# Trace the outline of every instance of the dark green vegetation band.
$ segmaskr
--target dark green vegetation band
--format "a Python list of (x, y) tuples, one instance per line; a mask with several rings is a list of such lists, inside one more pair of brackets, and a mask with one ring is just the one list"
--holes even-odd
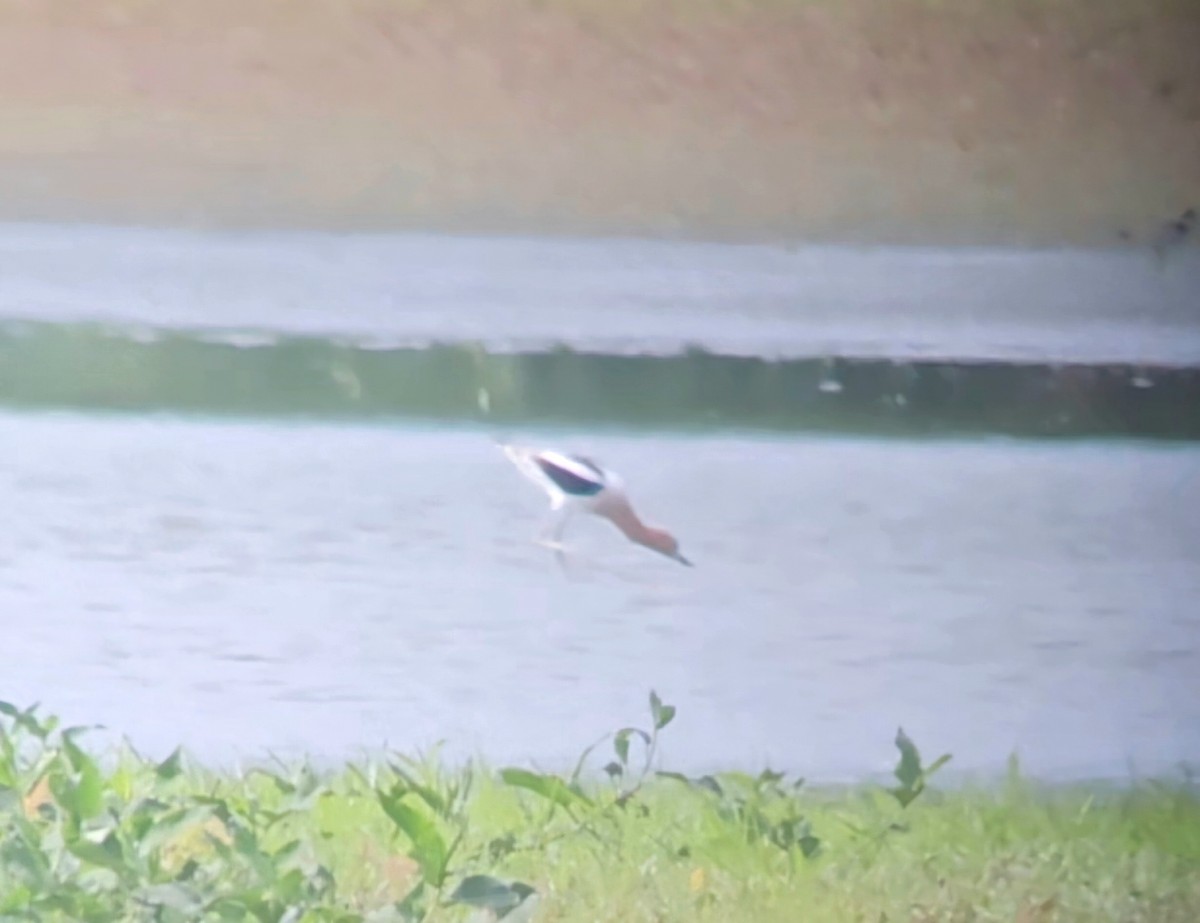
[(781, 361), (719, 355), (700, 351), (673, 356), (591, 354), (568, 350), (498, 353), (470, 344), (380, 348), (314, 337), (224, 335), (21, 322), (0, 326), (0, 406), (189, 414), (302, 417), (344, 420), (401, 417), (521, 424), (603, 425), (666, 429), (746, 429), (903, 435), (1002, 434), (1038, 437), (1133, 437), (1184, 440), (1200, 439), (1200, 369), (1114, 365), (1030, 364), (820, 357)]

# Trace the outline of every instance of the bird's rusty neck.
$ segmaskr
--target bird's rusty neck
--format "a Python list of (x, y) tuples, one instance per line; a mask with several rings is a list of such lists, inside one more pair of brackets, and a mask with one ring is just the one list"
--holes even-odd
[(674, 539), (665, 530), (645, 524), (628, 505), (622, 504), (604, 512), (608, 517), (625, 535), (630, 541), (669, 556), (674, 556), (676, 547)]
[(621, 530), (623, 534), (632, 541), (644, 544), (654, 531), (642, 521), (628, 504), (620, 503), (604, 511), (606, 516)]

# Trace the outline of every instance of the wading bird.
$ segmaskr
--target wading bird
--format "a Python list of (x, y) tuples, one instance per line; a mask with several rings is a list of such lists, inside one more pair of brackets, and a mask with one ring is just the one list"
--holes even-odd
[(542, 542), (559, 548), (563, 529), (574, 513), (581, 510), (608, 519), (631, 541), (667, 556), (687, 566), (693, 565), (680, 551), (677, 541), (668, 531), (645, 524), (633, 509), (620, 477), (588, 458), (554, 451), (523, 447), (497, 440), (498, 445), (523, 475), (544, 489), (550, 498), (551, 514), (541, 534)]

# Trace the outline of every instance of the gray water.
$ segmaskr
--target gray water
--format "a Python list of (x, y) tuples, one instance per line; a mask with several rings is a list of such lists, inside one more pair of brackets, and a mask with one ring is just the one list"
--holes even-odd
[(643, 719), (650, 687), (680, 708), (662, 754), (676, 768), (780, 766), (820, 779), (851, 778), (890, 767), (898, 723), (929, 751), (953, 751), (959, 771), (992, 772), (1017, 748), (1028, 771), (1049, 778), (1167, 772), (1200, 756), (1200, 447), (1088, 443), (1044, 445), (997, 441), (915, 443), (712, 435), (684, 438), (542, 433), (554, 445), (585, 448), (624, 474), (646, 517), (673, 528), (697, 566), (690, 570), (636, 548), (599, 520), (573, 525), (567, 571), (532, 541), (544, 510), (544, 498), (509, 466), (481, 430), (315, 426), (64, 415), (0, 415), (0, 611), (5, 623), (3, 699), (37, 701), (71, 722), (102, 722), (150, 753), (164, 754), (179, 741), (211, 760), (306, 752), (333, 759), (448, 740), (450, 753), (481, 753), (491, 760), (561, 766), (602, 732)]
[[(279, 407), (312, 383), (304, 365), (351, 337), (360, 349), (450, 341), (492, 352), (568, 345), (582, 352), (672, 353), (697, 343), (715, 355), (949, 356), (957, 359), (1200, 364), (1200, 260), (1194, 250), (1159, 268), (1139, 253), (949, 251), (297, 234), (206, 235), (138, 230), (0, 227), (0, 322), (32, 321), (45, 327), (9, 330), (0, 383), (13, 402), (0, 412), (0, 621), (4, 629), (0, 698), (57, 713), (68, 723), (100, 722), (147, 753), (164, 755), (179, 742), (211, 761), (306, 753), (327, 760), (448, 741), (449, 752), (561, 767), (603, 732), (643, 720), (651, 687), (680, 709), (662, 744), (665, 764), (681, 770), (772, 765), (819, 779), (849, 779), (892, 767), (897, 724), (930, 753), (953, 751), (958, 771), (993, 773), (1015, 749), (1029, 771), (1049, 779), (1165, 772), (1200, 756), (1200, 444), (1121, 441), (913, 440), (757, 434), (719, 424), (686, 436), (652, 429), (521, 428), (520, 437), (594, 455), (623, 473), (645, 518), (672, 528), (697, 566), (690, 570), (636, 547), (596, 519), (573, 524), (567, 570), (533, 542), (546, 502), (494, 449), (483, 404), (477, 422), (299, 422), (279, 415), (211, 420), (185, 414), (223, 373), (239, 408)], [(177, 381), (191, 345), (134, 349), (175, 330), (203, 331), (235, 352), (258, 349), (256, 364), (206, 356)], [(161, 413), (107, 414), (147, 390), (162, 394)], [(329, 338), (323, 352), (260, 347), (295, 334)], [(682, 401), (705, 400), (684, 365), (669, 381)], [(125, 328), (101, 362), (91, 321)], [(35, 391), (41, 407), (94, 405), (96, 412), (14, 410)], [(412, 379), (406, 365), (384, 387), (444, 387)], [(469, 375), (470, 363), (448, 363), (446, 376)]]
[(474, 341), (492, 351), (562, 347), (610, 353), (671, 354), (695, 345), (722, 355), (785, 357), (834, 355), (999, 360), (1200, 364), (1200, 247), (1182, 251), (1160, 267), (1142, 250), (1111, 251), (813, 247), (607, 240), (482, 239), (436, 236), (297, 233), (198, 233), (132, 229), (0, 226), (0, 317), (59, 322), (91, 321), (208, 331), (227, 341), (257, 345), (281, 332), (346, 338), (379, 346)]

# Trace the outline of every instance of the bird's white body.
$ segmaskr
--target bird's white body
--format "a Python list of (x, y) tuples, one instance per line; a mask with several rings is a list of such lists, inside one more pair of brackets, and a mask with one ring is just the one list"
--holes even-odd
[[(618, 475), (594, 462), (552, 450), (540, 450), (503, 443), (501, 448), (522, 474), (543, 489), (549, 495), (552, 511), (572, 507), (593, 510), (602, 505), (606, 494), (624, 493), (622, 481)], [(539, 460), (575, 476), (580, 481), (595, 485), (596, 491), (585, 493), (568, 493), (546, 473)]]
[(624, 482), (619, 475), (589, 458), (547, 449), (540, 449), (499, 442), (500, 448), (521, 473), (544, 490), (550, 498), (551, 517), (542, 532), (541, 541), (559, 549), (563, 530), (574, 512), (584, 511), (609, 519), (631, 540), (657, 551), (690, 566), (690, 562), (679, 553), (677, 542), (669, 533), (646, 525), (637, 517), (626, 493)]

